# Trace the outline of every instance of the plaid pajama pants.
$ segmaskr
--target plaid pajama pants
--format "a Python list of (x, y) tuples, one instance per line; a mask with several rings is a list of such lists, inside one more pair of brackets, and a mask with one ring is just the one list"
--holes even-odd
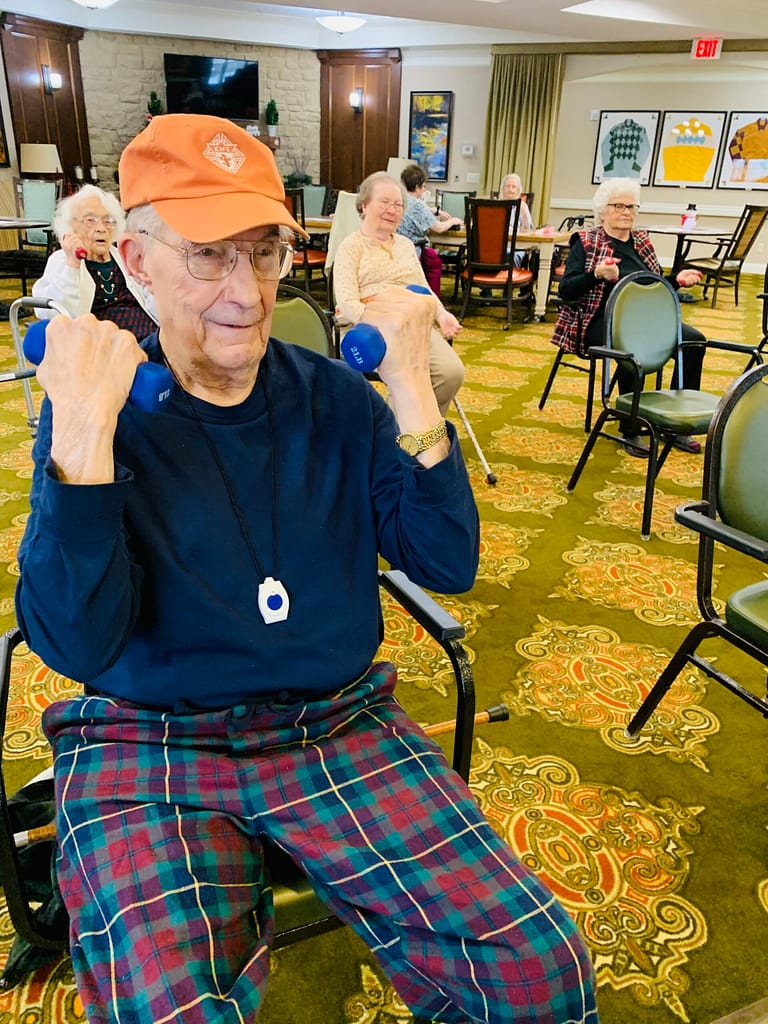
[(394, 699), (395, 669), (379, 663), (358, 681), (329, 698), (297, 702), (273, 700), (212, 711), (181, 707), (167, 713), (104, 697), (83, 697), (56, 703), (46, 710), (43, 724), (54, 749), (58, 816), (60, 886), (71, 918), (71, 952), (78, 985), (90, 1024), (253, 1023), (266, 987), (272, 908), (262, 869), (261, 842), (266, 835), (303, 867), (328, 905), (365, 940), (399, 994), (417, 1017), (454, 1024), (471, 1020), (488, 1024), (597, 1022), (591, 963), (574, 923), (539, 880), (525, 869), (487, 823), (463, 780), (449, 768), (439, 747), (417, 728)]

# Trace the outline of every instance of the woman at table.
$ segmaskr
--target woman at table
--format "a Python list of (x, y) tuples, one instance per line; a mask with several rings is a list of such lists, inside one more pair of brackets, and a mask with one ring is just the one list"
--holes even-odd
[[(598, 187), (593, 198), (593, 205), (598, 227), (575, 233), (570, 240), (570, 249), (558, 292), (562, 300), (552, 342), (567, 351), (585, 357), (588, 347), (602, 344), (606, 303), (613, 285), (622, 278), (639, 271), (649, 271), (661, 275), (663, 270), (647, 233), (634, 227), (640, 199), (640, 189), (637, 180), (625, 178), (609, 178)], [(699, 331), (683, 322), (682, 335), (683, 341), (694, 341), (702, 343), (685, 348), (683, 355), (683, 380), (679, 383), (675, 369), (670, 388), (699, 389), (706, 343), (706, 337)], [(637, 425), (623, 422), (620, 429), (627, 443), (626, 451), (640, 457), (648, 457), (648, 446), (639, 438)], [(675, 288), (693, 286), (701, 281), (700, 271), (684, 269), (668, 278)], [(632, 370), (618, 366), (618, 386), (620, 394), (631, 391), (633, 384)], [(674, 445), (685, 452), (701, 452), (701, 444), (689, 436), (678, 436)]]
[[(353, 324), (362, 319), (367, 300), (390, 285), (428, 285), (413, 243), (396, 232), (403, 217), (406, 196), (402, 185), (384, 172), (376, 172), (362, 182), (355, 203), (362, 219), (359, 229), (343, 239), (337, 250), (333, 267), (334, 288), (337, 313), (342, 323)], [(462, 330), (459, 321), (443, 307), (438, 298), (436, 320), (431, 334), (430, 353), (430, 370), (432, 385), (441, 411), (444, 416), (464, 380), (463, 364), (449, 343)]]
[(403, 217), (397, 231), (422, 249), (420, 255), (426, 278), (431, 289), (439, 298), (441, 287), (442, 261), (438, 253), (425, 242), (430, 232), (439, 234), (463, 226), (463, 221), (459, 218), (442, 211), (436, 215), (432, 212), (423, 198), (424, 188), (427, 179), (425, 171), (419, 165), (413, 164), (404, 168), (401, 174), (401, 181), (407, 192)]
[[(125, 227), (125, 217), (117, 199), (97, 186), (86, 184), (74, 194), (63, 199), (57, 206), (54, 218), (54, 229), (61, 246), (48, 259), (43, 275), (32, 287), (33, 297), (55, 299), (72, 317), (91, 312), (97, 319), (109, 320), (130, 331), (140, 340), (156, 330), (151, 295), (126, 273), (114, 242), (117, 235)], [(54, 310), (40, 308), (35, 311), (39, 318), (51, 318), (57, 314)]]
[[(517, 199), (522, 197), (522, 182), (520, 176), (513, 172), (503, 177), (500, 188), (499, 199)], [(533, 230), (533, 223), (530, 211), (526, 201), (521, 199), (517, 230), (525, 232)], [(514, 266), (523, 267), (530, 252), (524, 249), (515, 249)]]

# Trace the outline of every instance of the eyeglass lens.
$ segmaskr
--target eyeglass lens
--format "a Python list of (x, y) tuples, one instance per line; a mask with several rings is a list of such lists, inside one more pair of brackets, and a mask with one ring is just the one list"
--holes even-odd
[(114, 227), (117, 223), (115, 219), (109, 216), (98, 217), (94, 215), (87, 215), (76, 219), (90, 227), (94, 227), (101, 223), (102, 224), (107, 227)]
[(635, 204), (613, 203), (608, 204), (613, 207), (617, 212), (626, 212), (635, 213), (639, 208), (639, 206)]
[(233, 271), (239, 253), (247, 253), (257, 278), (266, 281), (278, 280), (289, 272), (292, 264), (293, 248), (286, 243), (271, 240), (259, 242), (252, 247), (241, 247), (228, 239), (217, 242), (209, 243), (195, 243), (184, 249), (186, 255), (187, 269), (192, 276), (201, 280), (214, 280), (226, 277)]

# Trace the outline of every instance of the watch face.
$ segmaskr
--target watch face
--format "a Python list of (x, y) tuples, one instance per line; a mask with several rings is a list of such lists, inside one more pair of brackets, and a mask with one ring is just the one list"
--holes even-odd
[(399, 445), (403, 451), (412, 456), (418, 454), (420, 450), (419, 440), (412, 434), (404, 433), (398, 439)]

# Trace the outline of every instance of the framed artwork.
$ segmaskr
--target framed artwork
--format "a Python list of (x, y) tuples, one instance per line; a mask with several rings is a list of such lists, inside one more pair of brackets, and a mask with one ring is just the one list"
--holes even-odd
[(650, 181), (652, 162), (660, 116), (659, 111), (601, 111), (600, 116), (592, 179), (592, 184), (598, 184), (610, 177), (627, 177), (637, 179), (641, 185), (647, 185)]
[(10, 159), (2, 114), (0, 109), (0, 167), (10, 167)]
[(768, 112), (731, 112), (729, 121), (718, 182), (719, 188), (768, 190)]
[(448, 180), (448, 164), (453, 98), (453, 92), (410, 92), (410, 105), (408, 157), (420, 165), (429, 179), (444, 182)]
[(662, 118), (659, 147), (656, 158), (653, 180), (654, 186), (702, 188), (712, 188), (715, 180), (715, 174), (727, 116), (725, 112), (698, 111), (665, 111)]

